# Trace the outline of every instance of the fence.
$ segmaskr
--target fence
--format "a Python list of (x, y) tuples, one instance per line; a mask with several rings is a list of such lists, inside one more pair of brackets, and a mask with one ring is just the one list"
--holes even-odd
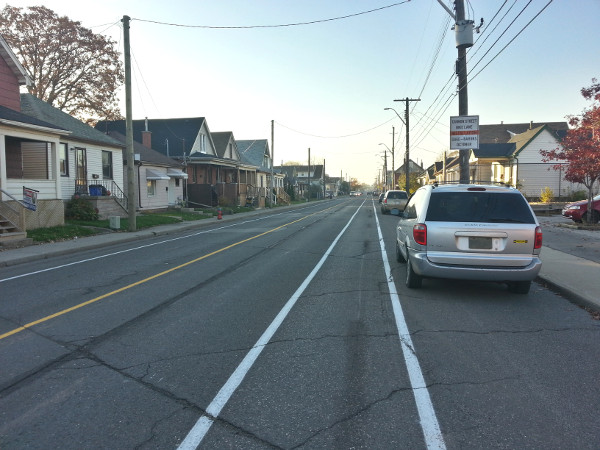
[[(545, 188), (550, 188), (553, 192), (555, 199), (569, 200), (575, 192), (582, 191), (588, 192), (584, 184), (570, 182), (564, 179), (567, 164), (539, 163), (518, 163), (510, 165), (490, 164), (471, 164), (469, 167), (471, 182), (476, 183), (505, 183), (517, 188), (529, 199), (537, 199)], [(459, 178), (458, 169), (447, 171), (446, 178), (447, 182), (457, 182)]]
[(552, 189), (555, 199), (569, 199), (576, 191), (588, 191), (584, 184), (566, 181), (564, 177), (567, 166), (565, 163), (558, 166), (558, 170), (555, 170), (556, 164), (542, 163), (518, 163), (517, 168), (517, 186), (526, 197), (531, 198), (536, 198), (540, 196), (541, 191), (547, 188)]

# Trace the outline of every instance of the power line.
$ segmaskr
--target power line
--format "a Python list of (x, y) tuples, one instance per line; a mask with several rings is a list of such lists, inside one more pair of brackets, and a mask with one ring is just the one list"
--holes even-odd
[(553, 0), (551, 0), (527, 23), (498, 53), (483, 67), (483, 68), (472, 77), (469, 79), (471, 80), (475, 79), (478, 75), (506, 49), (534, 20), (551, 4)]
[[(509, 8), (504, 14), (498, 23), (488, 33), (489, 28), (494, 22), (499, 13), (503, 9), (507, 2), (507, 0), (505, 0), (491, 20), (487, 22), (485, 27), (481, 35), (486, 34), (486, 37), (480, 45), (476, 47), (472, 47), (468, 49), (469, 58), (473, 58), (478, 51), (482, 48), (485, 43), (491, 36), (516, 4), (518, 0), (514, 0), (513, 4)], [(477, 45), (479, 38), (475, 42)], [(471, 53), (472, 49), (474, 51)]]
[[(500, 55), (533, 21), (537, 19), (542, 12), (548, 7), (553, 0), (551, 0), (514, 36), (479, 72), (478, 72), (468, 80), (467, 85), (472, 81)], [(440, 118), (450, 106), (450, 103), (459, 93), (453, 93), (440, 108), (439, 113), (434, 114), (435, 117)], [(416, 145), (420, 144), (435, 125), (436, 124), (431, 125), (432, 121), (431, 121), (425, 126), (417, 137), (418, 141)], [(473, 68), (477, 66), (481, 61), (489, 52), (490, 48), (479, 60)], [(502, 37), (514, 22), (516, 17), (503, 32), (500, 37)], [(517, 16), (517, 19), (523, 11), (532, 2), (530, 1)], [(436, 102), (440, 95), (439, 93), (432, 105)], [(427, 111), (432, 107), (430, 106)], [(446, 88), (442, 88), (443, 91)], [(453, 75), (451, 79), (455, 76)]]
[(524, 12), (527, 8), (531, 4), (533, 0), (529, 0), (529, 1), (523, 8), (514, 18), (511, 22), (494, 42), (490, 47), (479, 60), (475, 63), (473, 67), (471, 67), (467, 75), (469, 75), (482, 61), (498, 42), (505, 34), (509, 29)]
[(381, 7), (348, 15), (325, 19), (303, 22), (269, 25), (230, 26), (191, 25), (164, 22), (145, 19), (137, 19), (133, 18), (130, 20), (134, 20), (162, 25), (181, 27), (192, 28), (215, 29), (244, 29), (267, 28), (277, 28), (309, 25), (347, 19), (358, 16), (372, 13), (398, 6), (409, 2), (411, 0), (404, 0), (404, 1)]
[(311, 137), (321, 138), (328, 139), (337, 139), (351, 137), (367, 133), (383, 126), (394, 120), (394, 117), (381, 124), (366, 130), (351, 134), (338, 136), (323, 136), (311, 134), (304, 132), (296, 130), (281, 123), (275, 122), (279, 125), (287, 129), (296, 133)]
[[(430, 109), (437, 108), (439, 98), (443, 96), (446, 96), (450, 88), (450, 84), (455, 77), (455, 73), (453, 73), (441, 89), (436, 97), (431, 103), (423, 116), (426, 116)], [(487, 35), (481, 45), (485, 44), (490, 35), (487, 31), (496, 18), (507, 2), (506, 0), (504, 2), (488, 23), (488, 27), (484, 28), (482, 34), (486, 33)], [(430, 120), (423, 128), (421, 132), (417, 137), (417, 141), (422, 135), (429, 131), (428, 126), (432, 123), (432, 119), (428, 117)], [(498, 26), (510, 11), (517, 1), (516, 0), (505, 14), (498, 25), (495, 26), (490, 33), (493, 33)], [(422, 121), (424, 117), (421, 117), (417, 122), (413, 128), (417, 128)], [(474, 56), (481, 47), (479, 45), (471, 56)], [(448, 100), (445, 101), (444, 105), (447, 105)], [(455, 95), (451, 95), (451, 99), (455, 97)], [(430, 126), (433, 128), (434, 125)]]

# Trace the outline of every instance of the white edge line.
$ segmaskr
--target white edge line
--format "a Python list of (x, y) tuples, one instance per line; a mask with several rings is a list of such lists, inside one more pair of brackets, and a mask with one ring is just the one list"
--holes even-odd
[(315, 267), (284, 306), (263, 334), (241, 362), (208, 406), (204, 415), (199, 419), (179, 446), (179, 450), (187, 450), (196, 449), (200, 444), (223, 408), (239, 386), (253, 365), (256, 360), (291, 310), (304, 291), (318, 272), (338, 242), (362, 207), (362, 203), (332, 243)]
[(400, 340), (401, 346), (413, 392), (427, 449), (432, 450), (436, 449), (441, 450), (446, 449), (445, 444), (434, 409), (420, 366), (401, 305), (394, 280), (391, 271), (375, 205), (373, 204), (384, 268)]

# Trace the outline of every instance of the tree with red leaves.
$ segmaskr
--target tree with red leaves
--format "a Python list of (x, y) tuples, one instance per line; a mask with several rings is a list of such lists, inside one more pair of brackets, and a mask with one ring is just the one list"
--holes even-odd
[(124, 73), (116, 43), (111, 39), (93, 32), (65, 16), (59, 16), (53, 11), (43, 6), (35, 6), (23, 8), (6, 5), (0, 12), (0, 32), (31, 77), (33, 82), (28, 88), (30, 94), (79, 119), (93, 124), (98, 119), (122, 119), (119, 109), (117, 93), (119, 88), (124, 82)]
[[(592, 104), (582, 112), (581, 116), (569, 116), (569, 124), (571, 128), (561, 143), (563, 147), (548, 151), (540, 150), (543, 162), (558, 161), (567, 161), (567, 167), (564, 178), (568, 181), (581, 183), (588, 188), (587, 222), (591, 221), (593, 190), (595, 183), (600, 180), (600, 83), (594, 78), (591, 86), (581, 90), (582, 96), (587, 100), (591, 100)], [(559, 170), (562, 164), (557, 164), (554, 169)]]

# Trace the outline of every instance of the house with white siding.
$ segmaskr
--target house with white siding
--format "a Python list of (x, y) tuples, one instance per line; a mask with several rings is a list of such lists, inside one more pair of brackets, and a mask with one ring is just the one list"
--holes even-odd
[(59, 144), (59, 161), (58, 168), (61, 179), (61, 185), (60, 198), (66, 201), (72, 198), (74, 194), (93, 196), (99, 196), (99, 192), (95, 190), (97, 185), (105, 197), (108, 190), (115, 196), (119, 195), (123, 188), (123, 156), (124, 144), (106, 135), (30, 94), (21, 94), (21, 111), (33, 117), (57, 125), (68, 132), (61, 136)]
[[(117, 210), (122, 210), (126, 199), (122, 194), (122, 145), (118, 142), (30, 94), (19, 92), (20, 86), (28, 86), (29, 78), (26, 72), (4, 40), (0, 37), (0, 235), (9, 229), (11, 233), (30, 229), (64, 224), (64, 202), (76, 195), (84, 195), (96, 200), (101, 197), (103, 204), (113, 204)], [(26, 200), (35, 199), (34, 204)]]
[(482, 126), (482, 141), (478, 149), (471, 151), (469, 163), (470, 167), (470, 177), (473, 182), (481, 182), (504, 183), (517, 188), (527, 197), (532, 199), (540, 196), (542, 190), (549, 187), (553, 192), (555, 197), (567, 197), (573, 192), (584, 189), (581, 184), (564, 181), (564, 171), (557, 171), (552, 168), (555, 164), (544, 163), (539, 150), (552, 150), (561, 148), (561, 141), (569, 128), (566, 122), (543, 124), (506, 124)]
[[(64, 224), (63, 203), (60, 199), (61, 179), (58, 174), (60, 137), (70, 132), (56, 125), (30, 116), (21, 112), (20, 86), (29, 86), (31, 79), (4, 39), (0, 35), (0, 245), (25, 238), (27, 229)], [(25, 191), (29, 194), (33, 204), (28, 204), (28, 209), (23, 202)]]
[[(139, 210), (163, 210), (176, 205), (182, 205), (184, 201), (184, 187), (188, 177), (182, 162), (168, 157), (156, 151), (151, 148), (151, 132), (143, 132), (144, 143), (133, 141), (134, 162), (135, 166), (134, 170), (137, 188), (136, 197), (136, 204)], [(126, 136), (116, 131), (112, 131), (107, 134), (124, 145), (126, 141)], [(127, 181), (127, 172), (125, 164), (123, 176)]]

